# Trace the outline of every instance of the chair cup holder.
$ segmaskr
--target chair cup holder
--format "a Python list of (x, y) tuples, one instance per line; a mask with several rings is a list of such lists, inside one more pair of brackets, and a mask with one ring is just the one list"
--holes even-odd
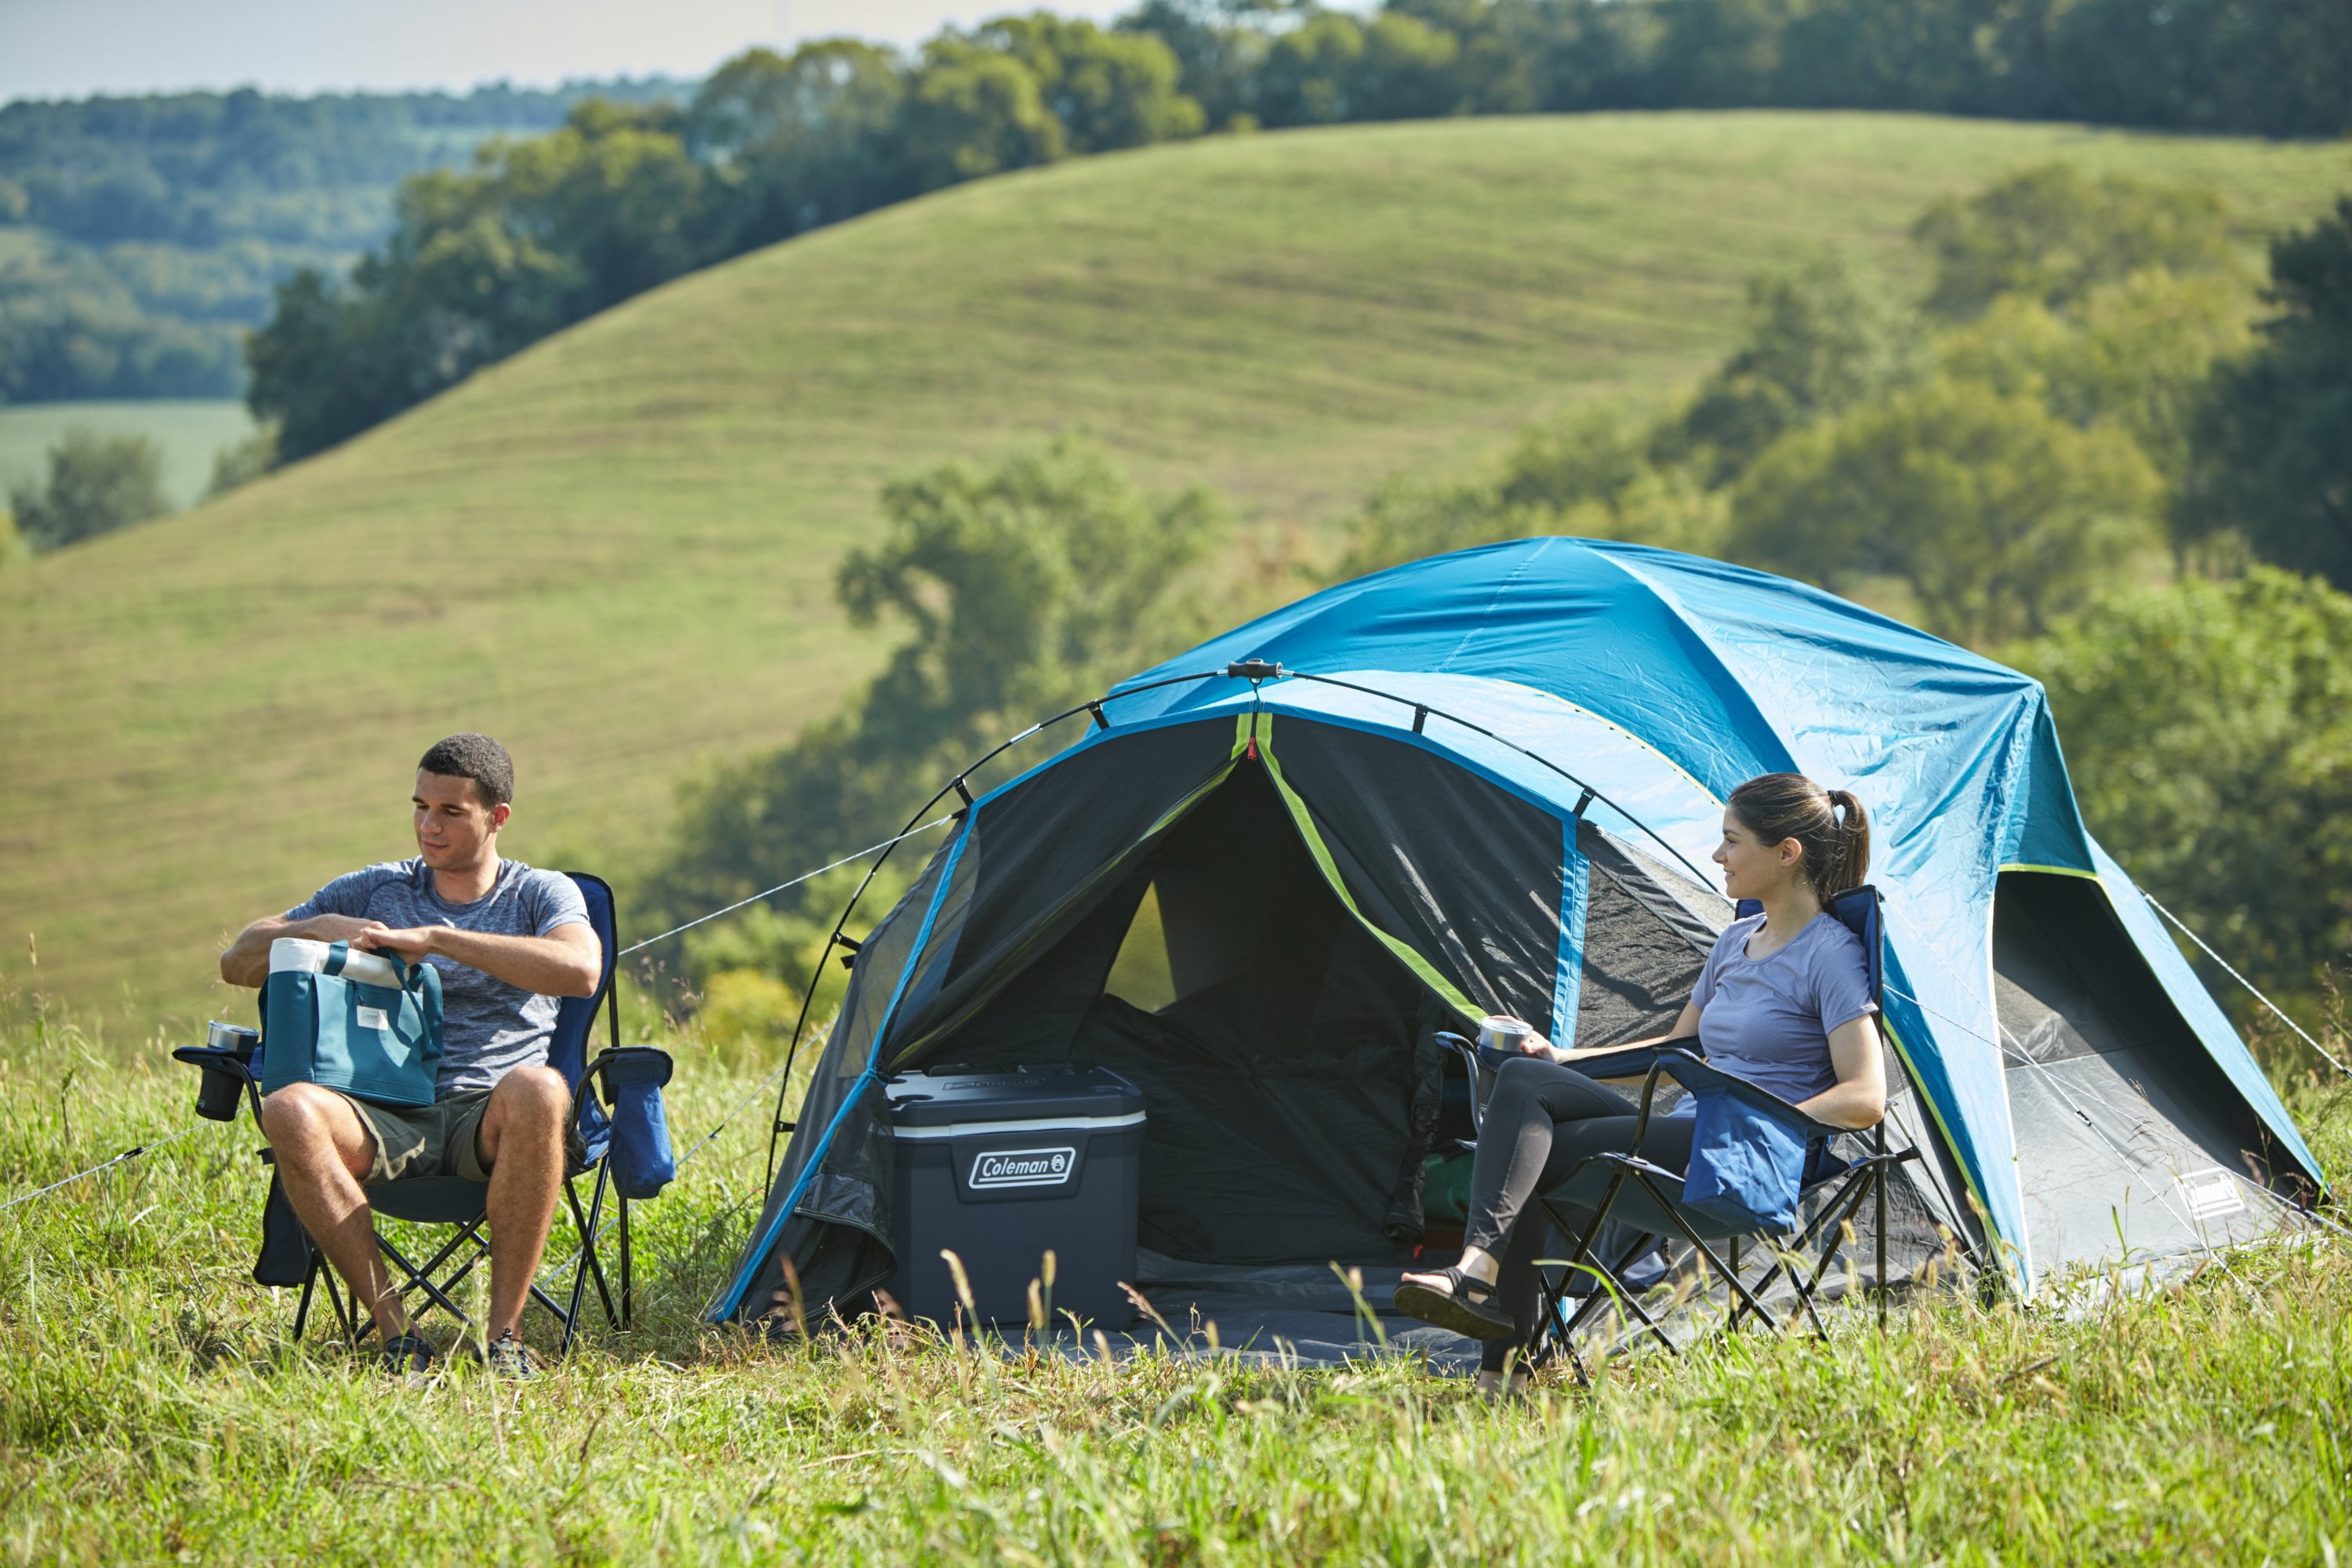
[(236, 1118), (242, 1093), (243, 1080), (227, 1071), (207, 1068), (202, 1072), (194, 1109), (200, 1117), (217, 1121), (231, 1121)]
[(225, 1035), (233, 1039), (231, 1045), (182, 1047), (172, 1052), (174, 1059), (201, 1069), (195, 1108), (199, 1117), (218, 1121), (235, 1121), (246, 1085), (252, 1080), (251, 1060), (257, 1042), (249, 1032), (215, 1025), (215, 1038)]

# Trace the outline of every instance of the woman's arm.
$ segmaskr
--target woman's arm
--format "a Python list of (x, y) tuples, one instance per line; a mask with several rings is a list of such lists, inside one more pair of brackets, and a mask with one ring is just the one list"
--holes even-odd
[(1866, 1014), (1843, 1024), (1827, 1037), (1838, 1081), (1833, 1087), (1801, 1103), (1797, 1108), (1819, 1121), (1853, 1130), (1864, 1130), (1876, 1125), (1885, 1117), (1886, 1095), (1879, 1034), (1874, 1016)]
[(1539, 1050), (1549, 1053), (1549, 1060), (1571, 1066), (1577, 1061), (1663, 1044), (1671, 1040), (1690, 1038), (1698, 1033), (1700, 1010), (1695, 1003), (1686, 1002), (1671, 1030), (1662, 1036), (1605, 1047), (1561, 1049), (1529, 1036), (1528, 1046), (1531, 1055)]

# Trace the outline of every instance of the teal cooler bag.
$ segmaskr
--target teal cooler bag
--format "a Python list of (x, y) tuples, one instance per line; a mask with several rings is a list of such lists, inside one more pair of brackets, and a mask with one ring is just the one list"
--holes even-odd
[(331, 943), (323, 972), (276, 971), (268, 974), (262, 995), (264, 1033), (257, 1066), (264, 1094), (293, 1082), (312, 1082), (363, 1100), (393, 1105), (425, 1106), (435, 1102), (438, 1063), (444, 1051), (440, 975), (429, 963), (406, 964), (393, 953), (375, 953), (401, 974), (399, 987), (364, 983), (343, 974), (349, 945)]

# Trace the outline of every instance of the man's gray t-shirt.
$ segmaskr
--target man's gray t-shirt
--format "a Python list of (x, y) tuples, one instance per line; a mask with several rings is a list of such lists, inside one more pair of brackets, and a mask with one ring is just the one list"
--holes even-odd
[(1826, 912), (1816, 915), (1790, 942), (1761, 959), (1748, 956), (1747, 942), (1765, 923), (1762, 913), (1733, 921), (1721, 934), (1706, 960), (1690, 1000), (1701, 1009), (1699, 1036), (1709, 1064), (1758, 1085), (1793, 1104), (1827, 1090), (1838, 1081), (1826, 1037), (1846, 1022), (1878, 1010), (1871, 998), (1862, 943), (1843, 923)]
[[(544, 936), (566, 924), (591, 924), (583, 896), (570, 878), (503, 858), (491, 892), (470, 903), (449, 903), (438, 896), (431, 870), (420, 858), (376, 865), (337, 878), (285, 915), (291, 921), (328, 913), (373, 920), (397, 930), (438, 925), (487, 934)], [(544, 1061), (561, 1003), (554, 997), (534, 994), (467, 965), (436, 955), (428, 958), (442, 982), (445, 1047), (436, 1079), (436, 1098), (489, 1088), (513, 1068)]]

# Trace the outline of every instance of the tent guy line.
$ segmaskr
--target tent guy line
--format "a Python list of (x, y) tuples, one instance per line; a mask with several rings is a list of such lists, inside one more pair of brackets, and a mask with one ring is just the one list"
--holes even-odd
[(622, 950), (614, 959), (623, 958), (707, 922), (721, 917), (893, 846), (901, 841), (954, 820), (952, 814), (909, 829), (730, 905), (709, 912)]
[(2340, 1073), (2352, 1074), (2352, 1068), (2331, 1054), (2258, 988), (2153, 896), (2141, 889), (2142, 895), (2157, 911), (2190, 939), (2202, 951)]
[(0, 1204), (0, 1213), (5, 1213), (20, 1205), (52, 1193), (92, 1174), (152, 1152), (178, 1140), (204, 1125), (201, 1120), (148, 1143), (133, 1146), (93, 1165)]

